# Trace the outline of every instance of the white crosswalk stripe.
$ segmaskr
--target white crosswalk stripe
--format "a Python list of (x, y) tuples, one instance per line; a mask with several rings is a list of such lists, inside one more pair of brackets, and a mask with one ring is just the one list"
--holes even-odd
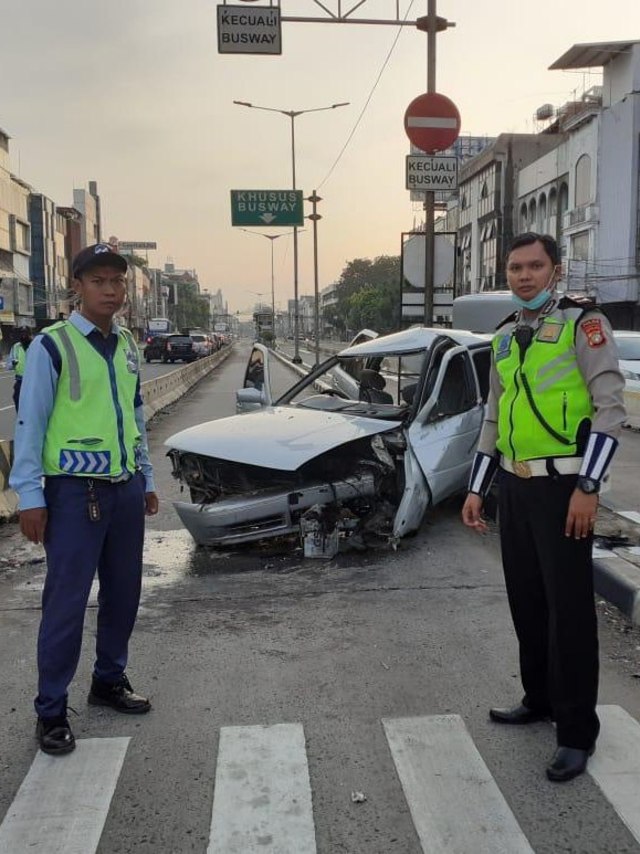
[[(420, 844), (425, 854), (468, 854), (533, 854), (531, 846), (481, 756), (461, 717), (457, 715), (383, 719), (382, 725)], [(303, 726), (297, 722), (264, 726), (223, 727), (220, 732), (207, 854), (317, 854), (312, 798)], [(78, 739), (76, 751), (60, 758), (38, 753), (0, 827), (0, 854), (95, 854), (129, 745), (130, 738)], [(596, 751), (587, 768), (592, 778), (632, 835), (640, 844), (640, 724), (619, 706), (598, 706), (602, 727)]]
[(0, 828), (0, 854), (95, 854), (130, 739), (120, 738), (88, 739), (78, 740), (75, 751), (67, 755), (55, 757), (38, 752)]
[(272, 726), (225, 727), (221, 729), (208, 854), (253, 854), (257, 852), (277, 852), (281, 854), (315, 854), (316, 848), (310, 785), (302, 724), (279, 724)]
[(640, 841), (640, 724), (619, 706), (606, 705), (597, 707), (601, 723), (601, 731), (597, 744), (596, 752), (589, 762), (588, 770), (604, 794), (639, 843)]
[(455, 852), (473, 852), (477, 854), (533, 854), (533, 851), (478, 751), (460, 715), (441, 715), (428, 717), (385, 719), (383, 724), (392, 755), (423, 850), (432, 854), (451, 854)]

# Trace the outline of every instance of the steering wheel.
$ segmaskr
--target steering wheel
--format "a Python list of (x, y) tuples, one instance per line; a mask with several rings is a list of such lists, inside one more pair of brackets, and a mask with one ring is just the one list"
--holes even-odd
[(320, 394), (334, 396), (344, 399), (349, 400), (348, 395), (341, 391), (337, 389), (332, 388), (328, 388), (321, 391), (320, 390)]

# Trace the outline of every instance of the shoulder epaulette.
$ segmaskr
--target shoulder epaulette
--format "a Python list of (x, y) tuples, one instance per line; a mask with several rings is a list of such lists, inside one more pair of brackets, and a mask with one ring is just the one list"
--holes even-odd
[(569, 296), (565, 295), (558, 301), (558, 308), (562, 309), (571, 308), (578, 308), (584, 311), (598, 308), (595, 300), (585, 296), (575, 295), (577, 296)]
[(518, 311), (514, 311), (509, 315), (499, 322), (495, 328), (495, 331), (499, 330), (503, 326), (511, 322), (516, 322), (518, 315)]

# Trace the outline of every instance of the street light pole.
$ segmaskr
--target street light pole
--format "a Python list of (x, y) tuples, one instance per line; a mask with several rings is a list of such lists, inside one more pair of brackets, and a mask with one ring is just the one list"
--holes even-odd
[[(293, 234), (295, 242), (297, 239), (297, 228), (292, 232), (288, 232), (274, 235), (261, 232), (257, 232), (240, 226), (241, 231), (263, 237), (270, 241), (271, 249), (271, 293), (272, 315), (272, 330), (275, 340), (275, 298), (274, 275), (274, 241), (281, 237)], [(294, 248), (297, 244), (294, 242)]]
[[(291, 136), (292, 182), (292, 189), (296, 190), (295, 145), (295, 120), (298, 116), (308, 113), (330, 110), (349, 105), (349, 102), (340, 102), (324, 107), (301, 110), (285, 110), (257, 105), (248, 102), (233, 100), (234, 104), (250, 108), (279, 113), (290, 118)], [(299, 328), (299, 301), (298, 284), (299, 280), (298, 271), (298, 227), (294, 226), (293, 234), (294, 238), (293, 256), (294, 272), (294, 351), (293, 362), (298, 364), (302, 362), (299, 352), (299, 342), (298, 338)]]

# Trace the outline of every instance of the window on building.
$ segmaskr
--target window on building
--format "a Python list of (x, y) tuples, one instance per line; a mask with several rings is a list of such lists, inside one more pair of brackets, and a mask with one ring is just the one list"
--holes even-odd
[(558, 215), (561, 219), (561, 227), (562, 225), (562, 219), (567, 211), (568, 209), (569, 199), (568, 186), (566, 182), (562, 182), (560, 186), (559, 194), (558, 199)]
[(520, 217), (519, 230), (522, 232), (526, 232), (528, 229), (528, 212), (527, 203), (522, 203), (520, 210)]
[(529, 228), (532, 232), (537, 230), (537, 206), (535, 198), (532, 198), (529, 203)]
[(575, 207), (577, 208), (588, 204), (591, 200), (591, 159), (589, 155), (585, 154), (578, 159), (575, 169)]
[(480, 256), (481, 290), (494, 289), (496, 282), (497, 252), (497, 232), (495, 222), (484, 224), (481, 234)]
[(585, 231), (571, 236), (571, 260), (584, 261), (589, 261), (589, 231)]
[(541, 233), (546, 233), (547, 229), (547, 201), (546, 194), (542, 193), (539, 198), (538, 203), (538, 231)]
[(552, 217), (557, 214), (557, 192), (555, 187), (550, 190), (549, 197), (549, 203), (548, 207), (549, 211), (549, 216)]

